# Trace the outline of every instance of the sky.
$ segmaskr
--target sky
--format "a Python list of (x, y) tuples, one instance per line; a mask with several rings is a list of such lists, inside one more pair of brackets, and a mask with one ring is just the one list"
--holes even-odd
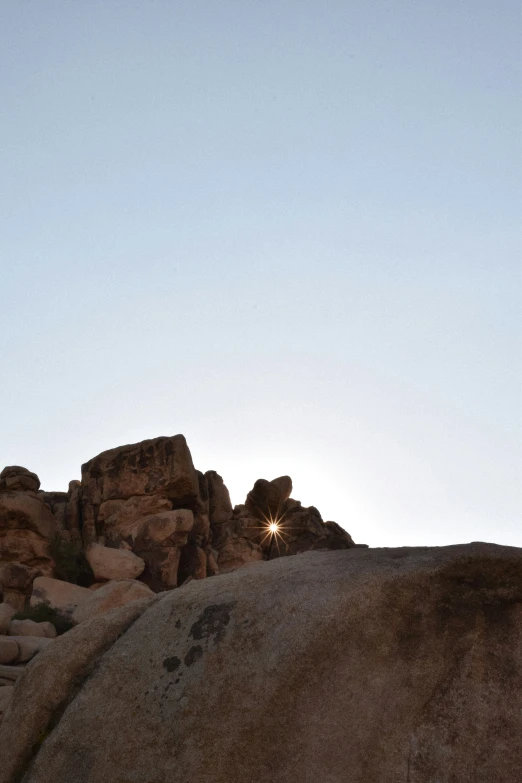
[(522, 546), (522, 361), (520, 15), (519, 1), (309, 0), (91, 0), (87, 3), (8, 0), (0, 5), (0, 466), (18, 464), (37, 472), (46, 490), (65, 490), (84, 462), (108, 448), (162, 435), (185, 434), (197, 469), (219, 471), (239, 504), (258, 477), (293, 476), (294, 496), (345, 527), (356, 541), (374, 546), (441, 545), (480, 540)]

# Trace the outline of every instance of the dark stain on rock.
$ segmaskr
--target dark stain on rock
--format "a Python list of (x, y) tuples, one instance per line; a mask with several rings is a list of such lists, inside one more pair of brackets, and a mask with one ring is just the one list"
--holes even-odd
[(179, 629), (181, 626), (181, 621), (178, 619), (175, 624), (175, 627)]
[(178, 657), (174, 656), (169, 658), (164, 659), (163, 666), (169, 672), (173, 672), (181, 665), (181, 661)]
[(196, 640), (213, 637), (215, 643), (219, 643), (224, 637), (228, 625), (230, 621), (230, 613), (236, 602), (225, 603), (213, 605), (206, 607), (198, 619), (192, 626), (190, 632), (190, 636)]
[(186, 655), (184, 659), (184, 664), (188, 667), (197, 662), (201, 658), (203, 654), (203, 648), (199, 645), (191, 647), (189, 651)]

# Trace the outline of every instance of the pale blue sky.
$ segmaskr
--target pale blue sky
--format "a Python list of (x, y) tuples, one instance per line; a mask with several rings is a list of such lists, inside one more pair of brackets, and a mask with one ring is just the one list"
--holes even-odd
[(13, 0), (0, 7), (0, 325), (3, 344), (0, 385), (0, 464), (23, 464), (39, 474), (46, 489), (64, 489), (80, 472), (80, 464), (106, 448), (164, 434), (185, 433), (198, 468), (219, 470), (239, 503), (256, 478), (291, 473), (296, 496), (371, 545), (440, 544), (476, 540), (522, 545), (521, 330), (520, 9), (514, 0), (367, 1), (256, 0), (52, 2)]

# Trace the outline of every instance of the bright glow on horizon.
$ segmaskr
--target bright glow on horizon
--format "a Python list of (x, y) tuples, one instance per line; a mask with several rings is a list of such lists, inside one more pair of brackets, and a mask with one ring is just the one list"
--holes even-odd
[(2, 192), (0, 196), (0, 327), (4, 342), (0, 396), (0, 467), (19, 464), (39, 474), (43, 490), (65, 490), (84, 462), (107, 449), (163, 435), (185, 434), (197, 469), (220, 472), (235, 504), (241, 504), (257, 478), (291, 475), (294, 498), (344, 527), (356, 542), (373, 546), (440, 545), (481, 540), (522, 547), (521, 416), (519, 109), (519, 6), (512, 0), (495, 7), (471, 0), (391, 4), (387, 1), (251, 3), (131, 3), (113, 3), (6, 3), (0, 27), (0, 85), (6, 122), (0, 124)]

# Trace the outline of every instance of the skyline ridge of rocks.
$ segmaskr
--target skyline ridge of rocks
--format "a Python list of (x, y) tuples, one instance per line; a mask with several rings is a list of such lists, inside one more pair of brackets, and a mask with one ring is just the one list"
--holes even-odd
[[(81, 465), (81, 481), (71, 480), (67, 492), (42, 490), (37, 474), (21, 466), (7, 466), (0, 474), (0, 563), (6, 580), (6, 565), (21, 567), (45, 577), (55, 577), (56, 565), (51, 549), (53, 542), (76, 547), (85, 554), (93, 571), (92, 585), (105, 582), (108, 576), (139, 579), (155, 592), (174, 588), (192, 579), (200, 579), (229, 571), (246, 564), (315, 549), (344, 549), (356, 546), (347, 532), (334, 522), (325, 522), (314, 505), (307, 508), (291, 497), (292, 483), (290, 476), (281, 476), (271, 480), (257, 479), (243, 503), (232, 507), (229, 493), (221, 475), (212, 469), (203, 473), (195, 468), (185, 436), (179, 434), (150, 439), (105, 450)], [(271, 519), (280, 522), (277, 535), (270, 534), (267, 525)], [(27, 592), (23, 579), (15, 577), (16, 589)]]

